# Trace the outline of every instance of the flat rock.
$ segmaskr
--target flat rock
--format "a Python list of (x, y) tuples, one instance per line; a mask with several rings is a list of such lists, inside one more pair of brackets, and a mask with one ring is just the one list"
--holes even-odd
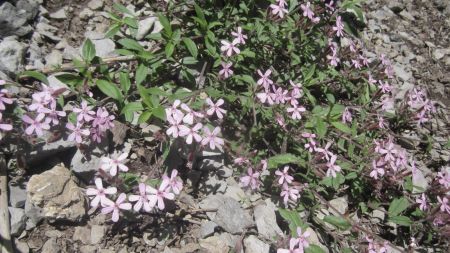
[(136, 38), (137, 40), (141, 40), (149, 33), (155, 22), (155, 21), (159, 19), (156, 17), (150, 17), (143, 20), (139, 21), (137, 35), (136, 33)]
[(248, 212), (244, 210), (238, 202), (232, 198), (218, 194), (216, 195), (210, 195), (206, 198), (199, 204), (201, 208), (208, 209), (218, 209), (218, 212), (207, 212), (208, 217), (218, 225), (228, 232), (232, 234), (242, 233), (244, 229), (253, 225), (254, 224), (253, 220), (251, 216)]
[(209, 236), (213, 234), (214, 234), (215, 229), (217, 226), (217, 224), (211, 221), (209, 221), (205, 220), (207, 221), (202, 221), (200, 229), (201, 237), (202, 238), (208, 237)]
[(26, 183), (24, 182), (19, 182), (12, 184), (11, 182), (9, 185), (9, 196), (10, 206), (18, 208), (21, 208), (25, 206), (26, 198)]
[(96, 225), (92, 225), (90, 233), (90, 243), (94, 245), (99, 243), (103, 240), (105, 236), (106, 230), (105, 226)]
[(42, 248), (42, 249), (41, 253), (58, 253), (62, 252), (60, 247), (57, 242), (56, 238), (49, 238), (44, 244)]
[(26, 224), (26, 217), (24, 209), (20, 208), (10, 207), (8, 207), (10, 215), (10, 232), (12, 236), (16, 236), (20, 235), (25, 228)]
[(255, 236), (254, 235), (250, 235), (250, 236), (244, 239), (245, 252), (248, 253), (269, 253), (270, 247), (271, 246), (267, 244), (262, 241)]
[(116, 47), (114, 42), (110, 39), (102, 39), (98, 40), (92, 40), (93, 44), (94, 43), (96, 51), (96, 56), (101, 57), (110, 57), (117, 56), (117, 55), (114, 51)]
[(200, 239), (199, 243), (201, 247), (207, 250), (207, 252), (212, 253), (228, 253), (229, 251), (229, 249), (226, 243), (223, 241), (217, 236), (213, 236), (205, 239)]
[(50, 13), (49, 17), (52, 19), (59, 20), (63, 20), (67, 19), (66, 10), (66, 8), (62, 8), (56, 11), (57, 12)]
[(43, 216), (51, 220), (66, 220), (76, 222), (80, 221), (86, 215), (86, 201), (83, 193), (75, 181), (69, 170), (62, 165), (57, 165), (53, 168), (38, 175), (33, 175), (30, 179), (27, 186), (27, 200), (32, 206), (41, 208)]
[(101, 158), (107, 154), (108, 154), (107, 149), (107, 141), (106, 139), (100, 144), (95, 143), (91, 143), (86, 149), (87, 150), (82, 151), (78, 149), (75, 154), (71, 161), (70, 168), (77, 176), (85, 181), (89, 181), (101, 165)]
[[(346, 198), (342, 197), (331, 200), (330, 202), (329, 202), (331, 206), (335, 208), (341, 214), (345, 214), (348, 209), (348, 202)], [(334, 215), (339, 216), (339, 214), (335, 212), (332, 208), (329, 208), (328, 211)]]
[(26, 48), (24, 44), (21, 43), (14, 39), (10, 39), (0, 42), (0, 70), (9, 73), (15, 73), (21, 69), (24, 60), (24, 56)]
[(277, 236), (284, 234), (277, 223), (276, 218), (275, 209), (276, 211), (276, 207), (268, 198), (265, 203), (255, 206), (254, 213), (255, 221), (259, 235), (260, 235), (266, 239), (272, 241), (276, 240)]
[(24, 36), (32, 31), (32, 27), (27, 24), (27, 20), (32, 15), (25, 10), (21, 10), (17, 8), (9, 2), (3, 2), (0, 6), (0, 38), (4, 38), (11, 35)]
[(310, 233), (310, 237), (309, 235), (308, 240), (310, 244), (314, 244), (318, 246), (323, 250), (328, 253), (329, 252), (328, 248), (319, 241), (319, 238), (317, 234), (314, 230), (309, 227), (305, 231)]
[(80, 226), (76, 227), (75, 228), (73, 235), (73, 240), (82, 242), (84, 244), (89, 244), (91, 240), (90, 241), (91, 235), (91, 230), (87, 227), (78, 227)]
[(45, 57), (46, 62), (46, 66), (49, 67), (53, 67), (62, 65), (63, 60), (63, 56), (61, 52), (58, 50), (52, 50), (50, 54)]
[(92, 0), (88, 3), (88, 7), (92, 10), (100, 10), (102, 9), (104, 5), (104, 1), (102, 0)]

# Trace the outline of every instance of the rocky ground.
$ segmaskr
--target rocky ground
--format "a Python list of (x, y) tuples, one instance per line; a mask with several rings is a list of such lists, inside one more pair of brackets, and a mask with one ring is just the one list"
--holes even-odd
[[(9, 174), (10, 208), (12, 233), (18, 252), (41, 252), (45, 253), (62, 252), (121, 252), (229, 252), (232, 248), (237, 252), (244, 248), (246, 253), (276, 252), (275, 237), (281, 237), (288, 230), (276, 210), (277, 198), (245, 192), (239, 187), (233, 168), (226, 163), (224, 155), (219, 153), (205, 153), (184, 179), (186, 186), (183, 193), (167, 214), (141, 217), (128, 217), (127, 221), (112, 224), (104, 215), (91, 213), (83, 190), (90, 183), (89, 179), (98, 166), (100, 156), (104, 151), (127, 150), (131, 155), (130, 168), (143, 176), (159, 175), (161, 171), (154, 167), (151, 158), (154, 150), (153, 133), (158, 130), (152, 125), (141, 125), (142, 136), (135, 136), (124, 126), (117, 122), (111, 141), (89, 151), (92, 155), (88, 158), (70, 142), (61, 139), (50, 143), (40, 143), (33, 147), (10, 147), (19, 151), (19, 156), (10, 160), (9, 167), (15, 169)], [(449, 163), (450, 153), (442, 148), (447, 143), (449, 134), (450, 78), (450, 3), (445, 0), (426, 1), (422, 0), (370, 0), (365, 4), (367, 26), (362, 36), (367, 48), (379, 55), (383, 53), (393, 60), (400, 90), (407, 90), (415, 83), (427, 88), (439, 105), (438, 114), (431, 128), (418, 132), (403, 132), (403, 146), (409, 149), (419, 161), (423, 174), (422, 185), (428, 186), (427, 168), (436, 168)], [(80, 55), (80, 46), (85, 38), (90, 38), (96, 46), (98, 57), (113, 57), (115, 46), (113, 41), (104, 37), (109, 25), (106, 13), (112, 11), (111, 2), (102, 0), (19, 0), (0, 3), (0, 24), (7, 24), (0, 27), (0, 79), (15, 78), (15, 74), (25, 69), (44, 69), (63, 64)], [(145, 18), (152, 13), (146, 1), (124, 1), (128, 8), (142, 18), (139, 30), (142, 34), (160, 29), (158, 24)], [(328, 251), (327, 244), (321, 235), (310, 229), (312, 242)], [(344, 214), (348, 206), (344, 197), (329, 202)], [(423, 141), (429, 133), (434, 135), (430, 155), (424, 152)], [(49, 77), (50, 85), (61, 86), (57, 79)], [(180, 160), (175, 156), (173, 162)]]

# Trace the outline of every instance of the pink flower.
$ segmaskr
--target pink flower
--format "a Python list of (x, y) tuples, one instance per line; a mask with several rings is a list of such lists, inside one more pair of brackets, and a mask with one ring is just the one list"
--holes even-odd
[(344, 110), (343, 114), (342, 115), (342, 122), (344, 123), (351, 122), (352, 120), (352, 115), (349, 108), (347, 106)]
[(204, 136), (202, 141), (201, 142), (202, 145), (204, 146), (208, 144), (209, 142), (209, 146), (213, 151), (216, 147), (220, 150), (222, 150), (222, 146), (224, 145), (224, 140), (221, 138), (217, 137), (217, 136), (220, 132), (220, 127), (217, 127), (211, 132), (208, 127), (204, 127), (203, 132), (204, 132)]
[(308, 143), (307, 143), (303, 146), (311, 153), (315, 151), (316, 147), (316, 143), (314, 139), (316, 136), (315, 134), (307, 133), (302, 133), (302, 137), (306, 138), (308, 139)]
[(232, 32), (231, 34), (236, 38), (233, 41), (233, 43), (238, 44), (244, 44), (245, 46), (245, 39), (247, 39), (247, 36), (242, 33), (242, 29), (241, 27), (237, 27), (237, 32)]
[(68, 140), (71, 141), (76, 141), (77, 143), (81, 143), (82, 141), (83, 136), (88, 136), (90, 135), (90, 131), (87, 129), (82, 129), (83, 125), (80, 123), (78, 121), (76, 126), (75, 126), (70, 122), (66, 124), (66, 128), (72, 131), (72, 133), (68, 136)]
[(112, 221), (116, 223), (119, 219), (120, 210), (131, 210), (132, 206), (130, 203), (123, 203), (126, 199), (126, 195), (125, 193), (121, 193), (118, 197), (116, 201), (117, 202), (114, 202), (108, 199), (105, 200), (105, 204), (102, 206), (104, 206), (101, 211), (103, 214), (107, 214), (112, 212)]
[(0, 130), (7, 131), (11, 131), (13, 128), (14, 127), (10, 124), (1, 123), (2, 121), (2, 117), (3, 117), (2, 113), (0, 113)]
[(133, 208), (135, 210), (134, 211), (138, 212), (143, 208), (145, 212), (150, 212), (154, 206), (151, 205), (149, 200), (149, 196), (147, 195), (147, 191), (150, 187), (143, 183), (139, 183), (139, 195), (130, 195), (128, 199), (129, 199), (130, 202), (136, 202)]
[(83, 121), (88, 122), (93, 120), (94, 119), (93, 115), (97, 114), (95, 112), (91, 110), (93, 108), (90, 106), (88, 106), (86, 101), (84, 99), (81, 103), (81, 108), (76, 108), (78, 107), (73, 108), (73, 113), (74, 111), (77, 115), (77, 121), (81, 122)]
[(310, 2), (307, 2), (306, 5), (302, 4), (300, 6), (303, 11), (303, 16), (308, 17), (312, 22), (316, 23), (320, 21), (320, 18), (318, 17), (314, 17), (315, 15), (311, 9), (310, 6)]
[(277, 253), (302, 253), (305, 251), (301, 248), (294, 248), (298, 246), (298, 242), (295, 238), (291, 238), (289, 242), (289, 249), (277, 249)]
[(439, 196), (437, 197), (439, 204), (440, 202), (440, 208), (441, 212), (448, 212), (446, 213), (450, 214), (450, 206), (448, 204), (449, 201), (448, 201), (447, 197), (444, 197), (440, 198)]
[(128, 172), (128, 168), (124, 163), (125, 159), (128, 157), (128, 153), (123, 153), (119, 155), (118, 154), (117, 158), (103, 157), (101, 159), (101, 169), (105, 171), (109, 171), (111, 176), (115, 176), (117, 174), (118, 170), (126, 172), (127, 170)]
[(103, 137), (105, 132), (102, 131), (97, 128), (90, 128), (90, 132), (91, 138), (92, 140), (98, 142), (96, 143), (101, 143)]
[(91, 207), (97, 208), (99, 204), (103, 204), (102, 205), (106, 204), (106, 199), (109, 199), (105, 196), (107, 195), (111, 195), (116, 194), (117, 190), (116, 187), (109, 187), (105, 189), (103, 186), (102, 179), (100, 178), (96, 178), (95, 181), (96, 189), (92, 188), (88, 188), (85, 193), (89, 196), (95, 196), (90, 203)]
[(344, 28), (344, 25), (343, 25), (341, 16), (337, 16), (336, 21), (336, 26), (334, 26), (332, 27), (333, 31), (335, 31), (337, 36), (339, 37), (343, 37), (344, 36), (343, 32)]
[(211, 107), (207, 110), (207, 115), (213, 115), (215, 112), (219, 119), (223, 119), (223, 114), (227, 113), (225, 112), (227, 111), (219, 107), (224, 104), (224, 100), (223, 99), (219, 99), (216, 104), (209, 98), (206, 99), (207, 104)]
[(155, 206), (157, 203), (158, 208), (161, 210), (165, 209), (164, 199), (174, 200), (175, 196), (173, 193), (168, 192), (168, 182), (163, 180), (158, 190), (149, 186), (147, 189), (147, 193), (151, 194), (150, 195), (149, 198), (151, 206)]
[(164, 174), (162, 179), (163, 179), (164, 184), (167, 185), (167, 189), (170, 190), (177, 195), (180, 194), (181, 191), (183, 186), (182, 181), (178, 180), (177, 177), (178, 171), (175, 169), (173, 169), (171, 173), (170, 179), (166, 174)]
[(299, 226), (297, 229), (297, 235), (296, 239), (298, 243), (299, 247), (300, 248), (304, 249), (309, 247), (309, 241), (308, 243), (307, 238), (311, 235), (309, 231), (304, 231), (306, 232), (302, 233), (302, 230)]
[(280, 87), (278, 87), (275, 91), (275, 86), (272, 86), (274, 92), (272, 96), (276, 104), (284, 104), (287, 100), (291, 100), (290, 99), (287, 94), (288, 94), (288, 90), (284, 90)]
[(439, 184), (445, 187), (446, 188), (450, 188), (450, 174), (446, 171), (443, 168), (442, 171), (438, 172), (437, 177), (438, 175), (438, 180)]
[(231, 42), (231, 43), (225, 40), (222, 40), (221, 43), (222, 45), (220, 49), (225, 55), (229, 57), (233, 55), (235, 52), (235, 54), (239, 54), (240, 52), (239, 48), (236, 47), (237, 44), (236, 41)]
[(285, 184), (282, 185), (282, 190), (280, 194), (280, 195), (283, 199), (284, 204), (287, 208), (289, 199), (290, 199), (295, 202), (297, 201), (300, 196), (299, 191), (299, 190), (294, 187), (289, 187), (289, 185), (285, 183)]
[(265, 92), (259, 93), (256, 94), (257, 98), (259, 99), (261, 103), (265, 104), (267, 100), (267, 102), (269, 105), (273, 105), (274, 103), (273, 98), (273, 94), (268, 91), (270, 90), (266, 89)]
[(379, 87), (383, 93), (387, 93), (391, 92), (392, 88), (392, 87), (388, 82), (384, 82), (380, 80), (379, 83)]
[(275, 173), (278, 177), (279, 175), (278, 184), (281, 185), (285, 182), (289, 184), (292, 183), (292, 182), (294, 178), (288, 174), (289, 168), (289, 166), (285, 166), (282, 173), (280, 170), (277, 170)]
[(8, 90), (6, 89), (1, 89), (0, 92), (0, 110), (5, 110), (5, 104), (12, 104), (13, 102), (13, 100), (7, 97), (8, 95)]
[(290, 113), (291, 113), (291, 118), (295, 120), (298, 119), (299, 121), (302, 117), (301, 118), (301, 113), (305, 112), (307, 110), (303, 107), (301, 106), (299, 107), (295, 106), (293, 107), (287, 108), (287, 112)]
[(332, 48), (332, 54), (331, 56), (329, 55), (326, 56), (329, 61), (330, 59), (330, 63), (331, 65), (337, 67), (340, 61), (340, 60), (337, 56), (337, 50)]
[(179, 130), (179, 136), (183, 137), (186, 136), (186, 143), (188, 144), (192, 144), (193, 139), (197, 142), (201, 142), (202, 140), (202, 138), (200, 134), (198, 134), (198, 132), (202, 127), (203, 126), (201, 123), (197, 123), (194, 127), (191, 128), (185, 127)]
[(177, 138), (180, 134), (180, 130), (182, 129), (187, 130), (189, 129), (185, 126), (181, 124), (182, 119), (182, 115), (181, 117), (177, 117), (177, 115), (173, 115), (175, 116), (175, 118), (168, 114), (166, 116), (167, 121), (169, 122), (170, 126), (166, 131), (166, 134), (175, 138)]
[(168, 116), (172, 116), (174, 118), (183, 118), (184, 114), (178, 109), (179, 105), (180, 107), (181, 101), (177, 99), (178, 100), (175, 100), (172, 106), (168, 108), (165, 109), (166, 115)]
[(92, 124), (93, 127), (98, 127), (100, 131), (105, 131), (114, 127), (113, 121), (115, 118), (115, 116), (114, 115), (110, 115), (106, 108), (102, 107), (100, 108), (98, 108), (97, 111), (96, 116), (93, 121)]
[(380, 129), (384, 129), (387, 128), (387, 124), (384, 119), (381, 115), (377, 115), (378, 125), (378, 126)]
[(271, 4), (270, 7), (272, 9), (271, 11), (273, 15), (277, 15), (281, 18), (283, 18), (286, 13), (287, 15), (288, 11), (288, 10), (281, 5)]
[(370, 178), (371, 177), (375, 179), (378, 179), (379, 176), (383, 176), (385, 173), (385, 172), (384, 168), (378, 166), (379, 161), (378, 163), (376, 160), (372, 161), (372, 170), (370, 174)]
[(249, 187), (253, 190), (259, 189), (260, 183), (261, 183), (259, 179), (260, 173), (255, 171), (256, 172), (253, 172), (253, 168), (249, 167), (247, 170), (247, 175), (243, 176), (240, 178), (240, 182), (243, 187)]
[(352, 59), (351, 61), (353, 66), (357, 69), (361, 69), (362, 65), (360, 63), (358, 59)]
[(320, 147), (315, 148), (315, 151), (319, 153), (322, 153), (324, 158), (328, 161), (333, 154), (329, 149), (332, 143), (330, 142), (328, 142), (325, 146), (324, 148), (320, 148)]
[(39, 112), (47, 114), (46, 121), (46, 123), (50, 124), (51, 123), (55, 126), (59, 124), (59, 118), (61, 117), (65, 117), (66, 115), (67, 114), (63, 111), (57, 111), (56, 108), (50, 108), (52, 109), (45, 108), (43, 108), (39, 110)]
[(302, 84), (298, 83), (296, 84), (291, 80), (289, 80), (290, 84), (293, 88), (291, 91), (291, 97), (293, 98), (297, 98), (297, 99), (302, 97), (303, 93), (302, 88)]
[(181, 103), (181, 107), (186, 113), (184, 116), (184, 118), (181, 113), (177, 113), (173, 116), (174, 118), (178, 117), (183, 117), (183, 120), (184, 123), (191, 125), (194, 123), (194, 118), (202, 118), (204, 117), (202, 113), (197, 112), (193, 110), (187, 105), (183, 103), (182, 105)]
[(30, 124), (26, 129), (25, 132), (28, 135), (32, 135), (34, 131), (38, 137), (43, 135), (43, 130), (49, 130), (50, 128), (49, 124), (44, 121), (45, 122), (42, 122), (45, 116), (45, 114), (41, 113), (37, 115), (35, 119), (31, 119), (28, 115), (24, 115), (22, 118), (22, 119), (25, 123)]
[(385, 161), (393, 161), (395, 160), (395, 156), (398, 152), (395, 147), (394, 144), (390, 138), (389, 140), (383, 147), (379, 149), (378, 153), (379, 153), (385, 156), (384, 157)]
[(221, 64), (222, 68), (219, 72), (219, 74), (220, 78), (225, 79), (226, 79), (233, 75), (233, 70), (231, 68), (232, 64), (231, 62), (229, 63), (222, 62)]
[(416, 203), (420, 204), (419, 209), (423, 211), (425, 211), (427, 208), (427, 202), (426, 197), (424, 193), (422, 193), (421, 197), (416, 199)]
[(328, 177), (331, 176), (334, 178), (336, 177), (336, 173), (341, 171), (341, 167), (335, 164), (336, 160), (336, 155), (334, 155), (330, 157), (330, 161), (326, 163), (328, 168), (327, 173), (326, 173)]
[(269, 89), (270, 85), (274, 83), (273, 82), (270, 78), (271, 72), (270, 68), (266, 70), (264, 74), (258, 69), (257, 72), (260, 77), (257, 82), (258, 85), (262, 85), (265, 89)]

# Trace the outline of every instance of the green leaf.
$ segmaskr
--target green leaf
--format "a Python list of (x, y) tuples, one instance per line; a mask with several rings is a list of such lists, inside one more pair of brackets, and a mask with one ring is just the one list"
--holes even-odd
[(163, 96), (167, 96), (170, 94), (158, 87), (152, 87), (147, 89), (148, 93), (152, 95)]
[(171, 57), (174, 51), (175, 47), (175, 46), (172, 42), (168, 42), (165, 47), (165, 51), (167, 58)]
[(316, 66), (317, 65), (313, 64), (305, 71), (304, 76), (304, 80), (309, 80), (314, 75)]
[(144, 49), (137, 41), (127, 38), (123, 38), (119, 40), (118, 43), (127, 49), (138, 51), (143, 51)]
[(106, 80), (99, 79), (96, 83), (98, 88), (106, 95), (112, 98), (121, 102), (122, 102), (123, 97), (118, 87)]
[(138, 20), (137, 22), (136, 18), (126, 17), (122, 21), (130, 27), (136, 29), (138, 29)]
[(332, 102), (330, 103), (335, 104), (336, 100), (335, 102), (335, 97), (332, 95), (334, 94), (328, 93), (327, 92), (326, 96), (329, 102)]
[(197, 61), (194, 57), (186, 57), (182, 59), (182, 64), (188, 65), (192, 65), (198, 63), (198, 59)]
[(402, 212), (408, 208), (409, 203), (407, 199), (403, 197), (399, 198), (397, 198), (392, 201), (389, 207), (388, 212), (388, 213), (390, 217), (397, 216)]
[(322, 118), (318, 117), (316, 117), (316, 131), (319, 137), (322, 138), (326, 135), (328, 127), (328, 125)]
[(171, 38), (172, 36), (172, 29), (169, 21), (166, 16), (165, 16), (162, 14), (158, 14), (158, 17), (161, 24), (162, 25), (165, 32), (168, 38)]
[(305, 248), (305, 253), (326, 253), (326, 251), (325, 251), (320, 247), (314, 244), (310, 244), (309, 247)]
[(43, 74), (39, 72), (33, 71), (25, 71), (20, 73), (19, 77), (31, 77), (36, 79), (48, 85), (49, 83), (47, 77)]
[(351, 134), (351, 129), (346, 125), (341, 122), (335, 121), (337, 122), (331, 122), (332, 125), (339, 130), (345, 133), (350, 134)]
[(152, 111), (153, 115), (158, 118), (164, 121), (166, 120), (165, 108), (161, 106), (159, 106), (155, 108)]
[(95, 46), (90, 39), (86, 39), (86, 40), (83, 45), (82, 50), (82, 55), (84, 59), (88, 62), (91, 62), (95, 56), (96, 54)]
[(287, 164), (290, 163), (299, 163), (300, 159), (300, 158), (292, 154), (288, 153), (284, 154), (280, 154), (275, 156), (270, 157), (268, 160), (268, 168), (270, 169), (277, 168), (281, 165)]
[(292, 235), (296, 235), (297, 231), (296, 231), (298, 227), (301, 227), (302, 229), (306, 229), (306, 225), (304, 223), (301, 219), (299, 214), (296, 210), (292, 210), (284, 209), (279, 208), (278, 210), (282, 218), (286, 220), (289, 225), (290, 230)]
[(138, 120), (138, 124), (144, 123), (148, 121), (152, 115), (152, 112), (150, 111), (146, 111), (144, 112), (139, 116)]
[(189, 38), (183, 38), (183, 41), (186, 47), (190, 53), (194, 58), (197, 58), (198, 54), (198, 50), (196, 45), (194, 41)]
[(74, 87), (82, 84), (84, 80), (84, 78), (78, 75), (67, 73), (63, 73), (65, 74), (59, 74), (55, 76), (57, 79), (63, 83), (67, 84), (70, 86)]
[(350, 228), (351, 226), (351, 224), (345, 219), (344, 218), (332, 215), (329, 215), (324, 217), (324, 221), (332, 225), (341, 230), (346, 230)]
[(114, 36), (119, 31), (121, 27), (121, 24), (117, 23), (115, 24), (113, 24), (108, 30), (105, 34), (106, 39), (107, 38), (110, 38)]
[(131, 86), (131, 84), (130, 77), (128, 72), (120, 72), (119, 76), (121, 87), (124, 93), (127, 94)]
[(131, 11), (121, 4), (118, 3), (114, 3), (113, 5), (114, 9), (115, 9), (119, 12), (126, 14), (128, 14), (132, 16), (134, 16), (134, 15)]
[(130, 102), (125, 105), (121, 111), (121, 114), (130, 113), (132, 113), (143, 110), (144, 109), (141, 102)]
[(389, 222), (390, 221), (396, 224), (404, 226), (410, 226), (412, 223), (411, 219), (409, 217), (403, 216), (393, 216), (389, 218)]
[(140, 85), (146, 78), (149, 72), (148, 68), (143, 64), (140, 64), (137, 70), (136, 69), (135, 82), (136, 80), (136, 85)]

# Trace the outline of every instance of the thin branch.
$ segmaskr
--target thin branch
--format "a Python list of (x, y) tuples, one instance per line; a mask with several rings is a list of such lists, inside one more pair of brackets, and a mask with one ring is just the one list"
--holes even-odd
[(2, 253), (12, 253), (13, 251), (11, 239), (10, 228), (10, 219), (8, 207), (7, 182), (7, 166), (3, 155), (0, 155), (0, 240), (1, 244), (0, 251)]

